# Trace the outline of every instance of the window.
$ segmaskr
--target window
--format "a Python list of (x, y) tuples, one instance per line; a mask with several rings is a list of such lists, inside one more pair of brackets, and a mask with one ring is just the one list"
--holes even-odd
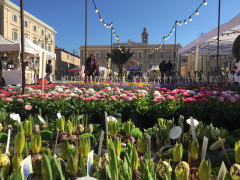
[(49, 40), (51, 38), (51, 34), (49, 32), (48, 36)]
[(149, 64), (149, 69), (153, 67), (153, 63), (151, 61)]
[(18, 38), (18, 33), (14, 31), (12, 33), (12, 40), (17, 40)]
[(183, 62), (188, 62), (188, 59), (183, 59)]
[(45, 33), (44, 30), (41, 30), (41, 34), (43, 37)]
[(165, 51), (160, 51), (160, 58), (164, 58), (165, 56)]
[(95, 52), (96, 56), (96, 59), (100, 59), (100, 52)]
[(24, 27), (26, 27), (27, 29), (28, 25), (28, 21), (24, 21)]
[(41, 43), (41, 48), (44, 49), (45, 48), (44, 43)]
[(17, 22), (18, 22), (18, 16), (14, 14), (12, 14), (12, 21)]
[(139, 67), (142, 71), (143, 67), (143, 64), (139, 64)]
[(51, 51), (51, 46), (48, 46), (48, 51), (51, 52), (52, 50)]
[(106, 57), (109, 57), (107, 55), (112, 53), (109, 51), (106, 52)]
[(173, 51), (172, 54), (173, 59), (175, 55), (176, 59), (177, 57), (177, 53)]
[(69, 60), (69, 55), (67, 55), (67, 60)]
[(138, 58), (141, 59), (143, 58), (143, 53), (144, 52), (140, 51), (138, 53)]
[(33, 39), (33, 43), (37, 45), (38, 45), (38, 41), (34, 40)]
[(153, 53), (150, 53), (149, 56), (150, 59), (154, 58), (153, 57)]
[(32, 31), (37, 32), (37, 28), (34, 24), (33, 29), (34, 30)]

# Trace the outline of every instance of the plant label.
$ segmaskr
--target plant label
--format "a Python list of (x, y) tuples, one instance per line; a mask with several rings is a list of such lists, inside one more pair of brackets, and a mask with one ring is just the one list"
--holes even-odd
[(11, 131), (12, 130), (8, 129), (8, 136), (6, 149), (6, 153), (5, 153), (7, 156), (9, 149), (10, 139)]
[(121, 143), (122, 146), (126, 147), (127, 146), (126, 143)]
[(220, 170), (218, 176), (217, 180), (224, 180), (227, 170), (225, 165), (224, 162), (222, 162)]
[(148, 135), (146, 136), (147, 138), (148, 151), (148, 155), (150, 159), (151, 158), (150, 154), (151, 156), (151, 137)]
[(108, 136), (108, 121), (107, 118), (108, 120), (107, 116), (107, 112), (105, 110), (105, 120), (106, 132), (106, 136)]
[(38, 119), (42, 122), (40, 123), (46, 124), (46, 122), (42, 116), (40, 115), (38, 115)]
[(78, 119), (81, 120), (83, 118), (83, 114), (79, 115)]
[(171, 139), (176, 139), (180, 137), (182, 133), (182, 128), (180, 126), (176, 126), (172, 128), (169, 134)]
[(58, 119), (62, 118), (61, 113), (57, 113), (57, 115)]
[(208, 145), (208, 138), (204, 136), (202, 148), (201, 159), (204, 159), (205, 161), (207, 147)]
[(31, 155), (29, 156), (23, 160), (20, 164), (21, 168), (21, 172), (22, 178), (24, 180), (26, 180), (28, 176), (32, 173), (33, 173), (32, 163), (31, 156)]
[(57, 142), (59, 134), (59, 129), (57, 127), (57, 133), (55, 146), (54, 154), (55, 154), (57, 146)]
[(102, 130), (99, 143), (98, 156), (99, 157), (101, 157), (102, 145), (104, 137), (104, 131)]
[(93, 149), (88, 155), (87, 162), (87, 172), (88, 174), (87, 175), (91, 174), (90, 173), (91, 168), (93, 163), (94, 151)]
[(192, 139), (194, 140), (196, 137), (196, 133), (193, 119), (194, 118), (190, 117), (190, 121), (192, 132)]

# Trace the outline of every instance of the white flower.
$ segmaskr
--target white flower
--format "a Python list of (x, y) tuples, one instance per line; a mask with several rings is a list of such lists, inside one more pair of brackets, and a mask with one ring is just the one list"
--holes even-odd
[(33, 93), (33, 89), (30, 87), (26, 87), (25, 89), (31, 93), (32, 91)]
[(46, 123), (43, 117), (39, 115), (38, 116), (39, 120), (44, 124), (46, 124)]
[(71, 97), (77, 94), (73, 93), (70, 93), (70, 95)]
[(94, 93), (94, 89), (93, 88), (89, 88), (88, 90), (89, 92)]
[(66, 89), (65, 92), (69, 92), (69, 89)]
[(195, 94), (194, 90), (187, 90), (187, 93), (195, 95)]
[(20, 114), (11, 113), (10, 116), (10, 118), (18, 122), (19, 125), (21, 123), (21, 119), (19, 115)]
[(111, 91), (111, 87), (107, 87), (107, 91)]
[(128, 96), (126, 94), (121, 94), (120, 97)]
[(213, 94), (217, 94), (219, 92), (215, 91), (212, 91)]
[(56, 87), (55, 85), (55, 89), (59, 88), (61, 87), (57, 85)]
[(79, 88), (78, 93), (82, 94), (84, 92), (80, 89)]
[(108, 116), (107, 119), (107, 121), (117, 121), (117, 119), (116, 118), (112, 116)]
[(75, 87), (74, 86), (73, 91), (78, 91), (78, 89), (79, 88)]
[(152, 95), (157, 96), (161, 96), (161, 93), (158, 91), (154, 91), (154, 94)]
[(99, 91), (100, 95), (101, 95), (105, 94), (104, 91)]
[(121, 91), (123, 91), (123, 89), (118, 89)]
[(22, 87), (21, 84), (17, 84), (16, 87), (18, 88)]
[(139, 93), (145, 93), (146, 96), (147, 94), (149, 93), (145, 90), (140, 90)]
[(56, 88), (55, 87), (55, 91), (59, 92), (64, 90), (60, 87)]

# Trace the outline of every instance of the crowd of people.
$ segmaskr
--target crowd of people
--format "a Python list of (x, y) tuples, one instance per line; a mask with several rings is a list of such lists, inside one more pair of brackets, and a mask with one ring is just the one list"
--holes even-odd
[(170, 77), (172, 74), (173, 66), (170, 60), (169, 60), (167, 64), (165, 60), (164, 60), (159, 64), (159, 68), (161, 73), (162, 80), (163, 79), (165, 74), (168, 74)]

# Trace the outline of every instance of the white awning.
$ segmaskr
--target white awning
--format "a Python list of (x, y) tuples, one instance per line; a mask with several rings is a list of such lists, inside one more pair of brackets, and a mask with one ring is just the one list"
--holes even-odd
[(0, 36), (0, 52), (19, 52), (20, 50), (20, 45), (17, 43), (13, 41), (9, 40), (5, 38), (1, 35)]
[[(178, 54), (186, 54), (184, 53), (191, 54), (196, 54), (196, 46), (199, 45), (199, 55), (216, 55), (217, 53), (217, 45), (218, 27), (216, 27), (216, 28), (200, 37), (196, 39), (187, 45), (178, 50)], [(219, 55), (225, 55), (232, 54), (232, 46), (234, 41), (240, 33), (240, 14), (239, 14), (230, 21), (220, 26), (220, 28)]]

